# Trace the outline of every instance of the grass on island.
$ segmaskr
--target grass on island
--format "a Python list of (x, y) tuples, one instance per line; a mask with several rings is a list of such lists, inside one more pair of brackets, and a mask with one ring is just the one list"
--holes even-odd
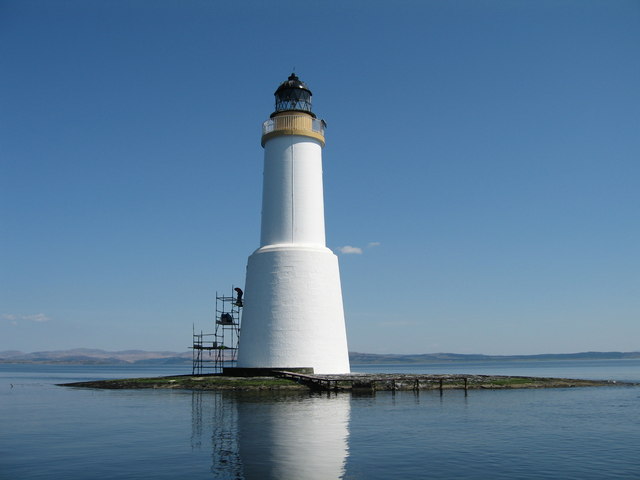
[(70, 386), (111, 389), (124, 389), (155, 388), (204, 390), (223, 389), (232, 389), (239, 390), (248, 389), (252, 390), (271, 389), (306, 389), (306, 388), (290, 380), (271, 377), (229, 377), (218, 375), (209, 375), (193, 376), (188, 375), (184, 376), (121, 379), (79, 382), (64, 385)]
[(534, 383), (550, 383), (544, 381), (552, 379), (537, 379), (522, 377), (508, 377), (506, 378), (492, 378), (488, 383), (492, 385), (505, 386), (520, 386)]

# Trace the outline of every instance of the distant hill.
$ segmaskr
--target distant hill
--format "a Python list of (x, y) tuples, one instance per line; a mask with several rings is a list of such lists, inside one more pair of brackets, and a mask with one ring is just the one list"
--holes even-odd
[(473, 361), (482, 362), (491, 362), (527, 360), (562, 360), (617, 359), (640, 358), (640, 352), (587, 352), (563, 354), (512, 355), (506, 355), (502, 356), (494, 355), (442, 353), (405, 355), (395, 354), (370, 354), (366, 353), (350, 352), (350, 359), (352, 364), (411, 364), (434, 363), (444, 363), (467, 362)]
[(139, 350), (107, 351), (96, 349), (79, 348), (70, 350), (58, 351), (47, 351), (27, 353), (16, 351), (0, 351), (0, 363), (80, 364), (100, 365), (141, 364), (190, 364), (192, 360), (192, 352), (186, 352), (181, 353), (166, 351), (145, 351)]
[[(192, 360), (192, 352), (149, 351), (137, 350), (109, 351), (94, 349), (79, 348), (70, 350), (58, 351), (47, 351), (27, 353), (16, 351), (0, 351), (0, 363), (104, 365), (149, 364), (190, 364)], [(561, 354), (517, 355), (503, 356), (472, 354), (438, 353), (428, 354), (377, 354), (350, 352), (350, 360), (352, 364), (424, 364), (429, 363), (484, 362), (550, 360), (628, 359), (640, 358), (640, 352), (589, 352)]]

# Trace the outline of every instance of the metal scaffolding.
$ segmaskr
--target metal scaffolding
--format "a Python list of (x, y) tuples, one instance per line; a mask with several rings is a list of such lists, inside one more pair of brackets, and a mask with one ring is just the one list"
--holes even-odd
[(197, 333), (193, 328), (192, 363), (192, 375), (209, 374), (217, 374), (222, 373), (224, 367), (232, 367), (236, 365), (240, 330), (242, 303), (241, 296), (231, 296), (219, 295), (216, 291), (215, 324), (215, 333)]

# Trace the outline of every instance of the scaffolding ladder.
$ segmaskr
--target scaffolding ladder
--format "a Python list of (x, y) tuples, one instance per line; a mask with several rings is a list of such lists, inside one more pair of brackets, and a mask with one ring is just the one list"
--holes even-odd
[(220, 295), (216, 291), (215, 324), (215, 333), (196, 333), (193, 327), (192, 360), (192, 375), (211, 374), (220, 374), (225, 367), (232, 367), (236, 365), (240, 331), (242, 301), (238, 302), (236, 297), (232, 296)]

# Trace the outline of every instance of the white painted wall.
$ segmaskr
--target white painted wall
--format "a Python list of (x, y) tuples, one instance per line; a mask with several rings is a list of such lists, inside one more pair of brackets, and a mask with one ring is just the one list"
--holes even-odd
[(262, 212), (261, 246), (287, 243), (325, 246), (325, 234), (322, 171), (322, 148), (319, 142), (309, 137), (293, 135), (284, 135), (269, 140), (265, 145)]
[(251, 368), (278, 368), (313, 367), (316, 373), (346, 373), (350, 371), (338, 261), (336, 256), (325, 245), (322, 169), (322, 148), (320, 142), (312, 138), (298, 135), (282, 135), (268, 140), (265, 144), (261, 241), (260, 248), (249, 257), (247, 272), (238, 360), (238, 367)]
[(249, 257), (238, 362), (238, 367), (275, 368), (313, 367), (315, 373), (346, 373), (350, 371), (338, 262), (332, 251), (325, 247), (283, 246), (262, 247)]

